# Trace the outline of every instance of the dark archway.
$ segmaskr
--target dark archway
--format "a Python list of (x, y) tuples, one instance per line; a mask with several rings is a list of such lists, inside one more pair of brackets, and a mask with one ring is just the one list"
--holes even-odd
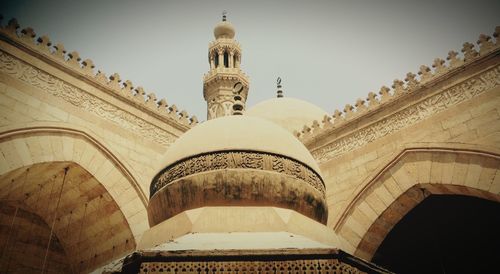
[(460, 195), (430, 195), (410, 211), (397, 223), (386, 237), (375, 253), (372, 261), (397, 273), (494, 273), (499, 269), (500, 247), (500, 203), (480, 198)]

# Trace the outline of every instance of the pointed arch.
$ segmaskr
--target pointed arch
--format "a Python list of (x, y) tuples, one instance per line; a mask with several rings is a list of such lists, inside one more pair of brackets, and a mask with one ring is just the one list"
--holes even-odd
[(19, 168), (35, 164), (51, 162), (69, 162), (76, 163), (88, 172), (100, 182), (120, 208), (128, 222), (135, 238), (138, 239), (148, 227), (146, 210), (147, 204), (147, 197), (141, 188), (131, 170), (124, 161), (119, 158), (100, 138), (87, 129), (55, 123), (34, 123), (15, 128), (2, 128), (0, 136), (0, 175)]
[(463, 148), (427, 147), (425, 148), (406, 148), (385, 166), (380, 169), (361, 186), (335, 227), (336, 232), (344, 239), (344, 248), (348, 251), (365, 259), (370, 260), (379, 245), (394, 225), (409, 211), (425, 198), (424, 194), (457, 194), (477, 197), (500, 202), (500, 155), (482, 150)]

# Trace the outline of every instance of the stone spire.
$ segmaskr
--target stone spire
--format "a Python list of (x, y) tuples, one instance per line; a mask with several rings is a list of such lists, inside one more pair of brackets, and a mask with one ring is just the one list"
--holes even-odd
[(235, 30), (232, 24), (226, 20), (226, 13), (224, 11), (222, 21), (217, 24), (214, 29), (215, 41), (210, 42), (208, 51), (210, 69), (208, 73), (204, 75), (203, 84), (203, 92), (204, 98), (207, 102), (207, 120), (223, 116), (232, 115), (235, 102), (234, 86), (240, 82), (241, 88), (238, 97), (240, 99), (238, 109), (243, 108), (239, 112), (244, 111), (249, 87), (249, 79), (240, 68), (241, 56), (241, 49), (239, 43), (234, 40)]

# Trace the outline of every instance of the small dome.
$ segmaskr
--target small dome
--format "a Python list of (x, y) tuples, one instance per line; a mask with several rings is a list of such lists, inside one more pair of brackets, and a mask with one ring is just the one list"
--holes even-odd
[(299, 141), (293, 135), (272, 123), (263, 119), (246, 115), (240, 115), (236, 116), (226, 116), (204, 122), (191, 129), (184, 134), (168, 149), (163, 162), (163, 167), (168, 166), (177, 161), (197, 155), (215, 151), (245, 150), (252, 151), (267, 152), (288, 157), (303, 163), (319, 173), (319, 168), (315, 160), (305, 146)]
[(161, 169), (153, 179), (150, 186), (150, 198), (148, 208), (148, 215), (151, 227), (186, 210), (210, 206), (262, 206), (283, 208), (292, 210), (326, 225), (328, 213), (325, 197), (326, 191), (317, 163), (304, 145), (296, 138), (280, 126), (260, 118), (243, 115), (216, 118), (205, 122), (189, 130), (176, 140), (167, 151)]
[(223, 38), (228, 38), (233, 39), (235, 35), (235, 29), (232, 24), (226, 21), (222, 21), (217, 24), (214, 29), (214, 35), (216, 39)]
[(315, 119), (319, 122), (328, 114), (327, 112), (315, 105), (305, 101), (293, 98), (283, 97), (285, 98), (274, 98), (261, 102), (250, 108), (245, 113), (246, 115), (263, 118), (273, 122), (293, 133), (294, 130), (301, 131), (304, 125), (310, 125)]

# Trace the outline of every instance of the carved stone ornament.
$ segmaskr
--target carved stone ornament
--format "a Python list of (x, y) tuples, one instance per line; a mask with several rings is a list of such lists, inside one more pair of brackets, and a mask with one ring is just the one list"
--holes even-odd
[(195, 156), (173, 164), (167, 167), (158, 174), (153, 181), (150, 187), (150, 195), (151, 197), (161, 188), (178, 179), (194, 174), (209, 171), (227, 169), (251, 169), (269, 171), (280, 173), (302, 180), (313, 187), (320, 192), (324, 199), (325, 193), (325, 187), (324, 183), (318, 174), (308, 167), (301, 163), (295, 160), (281, 156), (260, 152), (238, 151), (223, 151)]
[(313, 150), (312, 154), (315, 159), (322, 163), (354, 150), (378, 139), (415, 124), (421, 121), (460, 103), (478, 96), (483, 93), (500, 85), (500, 66), (497, 66), (479, 75), (427, 98), (369, 126), (365, 127), (322, 147)]
[(47, 93), (60, 98), (80, 109), (98, 116), (101, 118), (116, 124), (145, 138), (163, 145), (170, 145), (177, 137), (164, 130), (136, 116), (102, 100), (95, 96), (90, 94), (85, 91), (28, 64), (20, 60), (5, 52), (0, 50), (0, 72), (4, 73), (12, 77), (37, 88)]
[(177, 262), (145, 262), (140, 265), (139, 273), (154, 273), (161, 272), (174, 273), (205, 273), (239, 273), (240, 271), (243, 273), (286, 273), (284, 272), (277, 272), (278, 269), (287, 273), (344, 273), (361, 274), (365, 272), (359, 270), (355, 267), (335, 259), (308, 259), (300, 260), (278, 261), (273, 260), (267, 261), (215, 261), (187, 262), (183, 261)]

